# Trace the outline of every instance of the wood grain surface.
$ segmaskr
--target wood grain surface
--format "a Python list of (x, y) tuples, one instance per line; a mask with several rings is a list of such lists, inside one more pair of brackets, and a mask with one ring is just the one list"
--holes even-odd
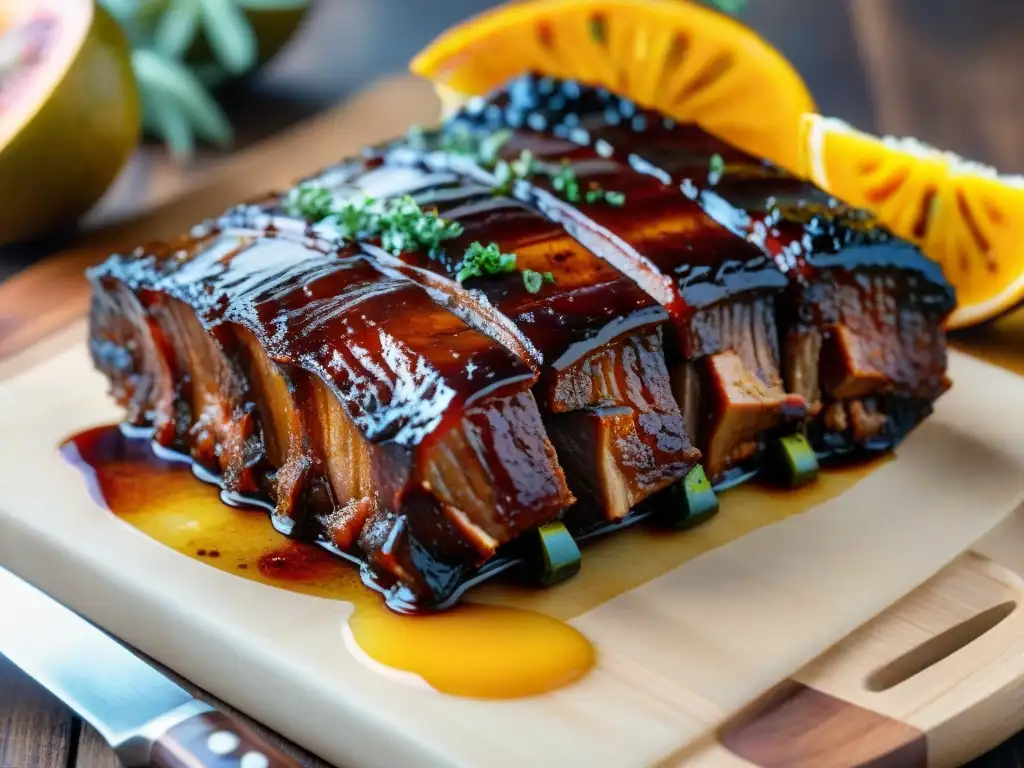
[[(1011, 0), (870, 0), (753, 0), (746, 17), (793, 60), (809, 82), (823, 112), (843, 117), (860, 126), (896, 134), (914, 135), (1009, 171), (1024, 172), (1024, 145), (1018, 140), (1024, 117), (1024, 85), (1018, 73), (1024, 70), (1024, 9)], [(332, 114), (283, 135), (284, 144), (266, 144), (188, 171), (171, 169), (152, 150), (142, 153), (120, 182), (104, 224), (76, 241), (72, 250), (24, 271), (0, 285), (0, 357), (29, 346), (63, 328), (85, 310), (87, 294), (80, 270), (115, 248), (173, 233), (266, 186), (279, 186), (365, 142), (401, 131), (407, 123), (432, 113), (429, 94), (405, 81), (394, 81), (383, 91), (360, 102), (366, 116), (356, 131), (341, 137), (330, 134)], [(431, 14), (412, 14), (413, 0), (336, 0), (321, 2), (306, 39), (270, 75), (271, 89), (278, 95), (308, 88), (312, 96), (302, 108), (290, 103), (284, 111), (303, 115), (342, 95), (367, 74), (397, 68), (414, 49), (451, 20), (489, 3), (483, 0), (432, 3)], [(112, 768), (117, 761), (91, 728), (82, 725), (51, 697), (0, 657), (0, 768)], [(977, 330), (960, 341), (969, 348), (997, 347), (1004, 366), (1024, 370), (1024, 323), (1013, 318), (992, 329)], [(976, 768), (1024, 767), (1024, 737), (1018, 736), (972, 764)], [(26, 264), (31, 257), (0, 253), (0, 277)], [(254, 153), (267, 170), (256, 180), (244, 170), (244, 152)], [(267, 99), (246, 105), (235, 112), (257, 122)], [(139, 204), (157, 207), (141, 218), (113, 223), (116, 218), (133, 213)], [(284, 745), (306, 766), (325, 765), (296, 747)], [(374, 48), (378, 69), (352, 58)], [(298, 165), (292, 153), (300, 148), (310, 167)], [(264, 729), (264, 737), (284, 742)]]

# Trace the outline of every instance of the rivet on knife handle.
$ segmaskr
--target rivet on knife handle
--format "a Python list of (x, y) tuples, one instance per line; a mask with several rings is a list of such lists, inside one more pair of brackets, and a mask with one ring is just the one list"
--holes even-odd
[(298, 762), (270, 745), (248, 727), (220, 712), (212, 711), (197, 715), (170, 728), (154, 742), (149, 763), (155, 768), (302, 768)]

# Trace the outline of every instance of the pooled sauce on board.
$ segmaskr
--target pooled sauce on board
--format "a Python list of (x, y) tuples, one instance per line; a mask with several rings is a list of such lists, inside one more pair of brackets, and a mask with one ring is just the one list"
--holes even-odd
[(535, 695), (561, 688), (583, 677), (595, 663), (595, 649), (585, 637), (566, 622), (612, 598), (664, 574), (697, 555), (723, 545), (755, 529), (802, 512), (843, 493), (878, 465), (879, 461), (823, 472), (813, 484), (799, 491), (771, 491), (750, 483), (721, 494), (722, 513), (698, 528), (679, 532), (662, 531), (640, 524), (585, 545), (584, 566), (579, 576), (550, 589), (523, 588), (502, 577), (473, 589), (471, 599), (443, 613), (406, 616), (388, 610), (379, 595), (362, 585), (357, 569), (312, 544), (286, 539), (271, 526), (263, 509), (233, 507), (221, 501), (218, 488), (196, 478), (187, 461), (156, 456), (147, 438), (130, 436), (114, 425), (81, 432), (64, 443), (61, 454), (84, 475), (93, 499), (139, 531), (178, 552), (223, 571), (278, 588), (351, 603), (356, 607), (344, 631), (345, 642), (357, 645), (354, 653), (391, 670), (414, 674), (432, 688), (446, 694), (495, 699)]

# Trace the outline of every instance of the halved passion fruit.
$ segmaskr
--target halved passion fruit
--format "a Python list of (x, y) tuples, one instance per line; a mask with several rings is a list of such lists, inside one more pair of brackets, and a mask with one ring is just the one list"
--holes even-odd
[(677, 120), (696, 123), (709, 132), (756, 156), (768, 158), (791, 171), (796, 170), (799, 125), (802, 114), (814, 110), (814, 104), (801, 78), (785, 58), (749, 28), (724, 14), (687, 0), (523, 0), (489, 11), (445, 32), (411, 62), (412, 71), (433, 81), (448, 105), (474, 95), (482, 95), (529, 71), (604, 87)]
[(129, 48), (120, 28), (93, 0), (0, 0), (0, 244), (35, 237), (74, 220), (95, 203), (108, 187), (136, 143), (139, 129), (138, 97), (131, 69)]
[(870, 211), (894, 233), (919, 245), (924, 253), (939, 263), (957, 292), (957, 307), (947, 322), (952, 329), (984, 322), (1020, 304), (1024, 297), (1024, 178), (1001, 176), (993, 169), (911, 139), (878, 138), (857, 130), (840, 121), (809, 113), (803, 119), (801, 174), (844, 202)]

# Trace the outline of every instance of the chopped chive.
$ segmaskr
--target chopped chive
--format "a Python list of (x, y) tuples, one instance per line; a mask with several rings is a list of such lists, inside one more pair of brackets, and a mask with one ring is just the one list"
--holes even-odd
[(330, 190), (323, 186), (306, 183), (293, 188), (288, 194), (283, 202), (283, 207), (289, 214), (300, 217), (313, 222), (325, 219), (332, 213), (334, 204), (334, 197)]
[(715, 177), (715, 180), (722, 175), (725, 169), (725, 162), (723, 157), (719, 153), (715, 153), (710, 157), (709, 164), (709, 172), (711, 176)]
[(607, 204), (616, 207), (621, 207), (625, 204), (626, 198), (625, 193), (617, 191), (606, 191), (604, 194), (604, 199)]
[(604, 190), (598, 188), (594, 189), (591, 189), (586, 192), (585, 201), (589, 204), (593, 204), (600, 201), (604, 198), (605, 194)]
[(523, 283), (527, 291), (531, 293), (537, 293), (541, 290), (544, 281), (542, 273), (529, 269), (527, 269), (522, 272)]
[(500, 150), (512, 137), (512, 131), (507, 129), (502, 129), (491, 134), (485, 136), (480, 140), (476, 154), (479, 161), (483, 166), (488, 167), (497, 162)]
[(819, 466), (816, 454), (806, 437), (800, 433), (779, 437), (775, 447), (775, 469), (778, 482), (792, 488), (798, 487), (814, 480), (819, 472)]
[(579, 548), (569, 531), (561, 521), (555, 521), (544, 525), (524, 535), (525, 553), (525, 569), (532, 579), (541, 585), (549, 586), (562, 581), (578, 573), (581, 566), (581, 556)]
[(542, 275), (544, 282), (549, 283), (555, 283), (555, 278), (552, 272), (548, 271), (543, 273)]
[(457, 281), (461, 283), (472, 277), (478, 277), (486, 275), (494, 275), (515, 272), (517, 260), (515, 254), (502, 253), (496, 243), (491, 243), (485, 246), (478, 242), (473, 242), (466, 251), (456, 276)]

